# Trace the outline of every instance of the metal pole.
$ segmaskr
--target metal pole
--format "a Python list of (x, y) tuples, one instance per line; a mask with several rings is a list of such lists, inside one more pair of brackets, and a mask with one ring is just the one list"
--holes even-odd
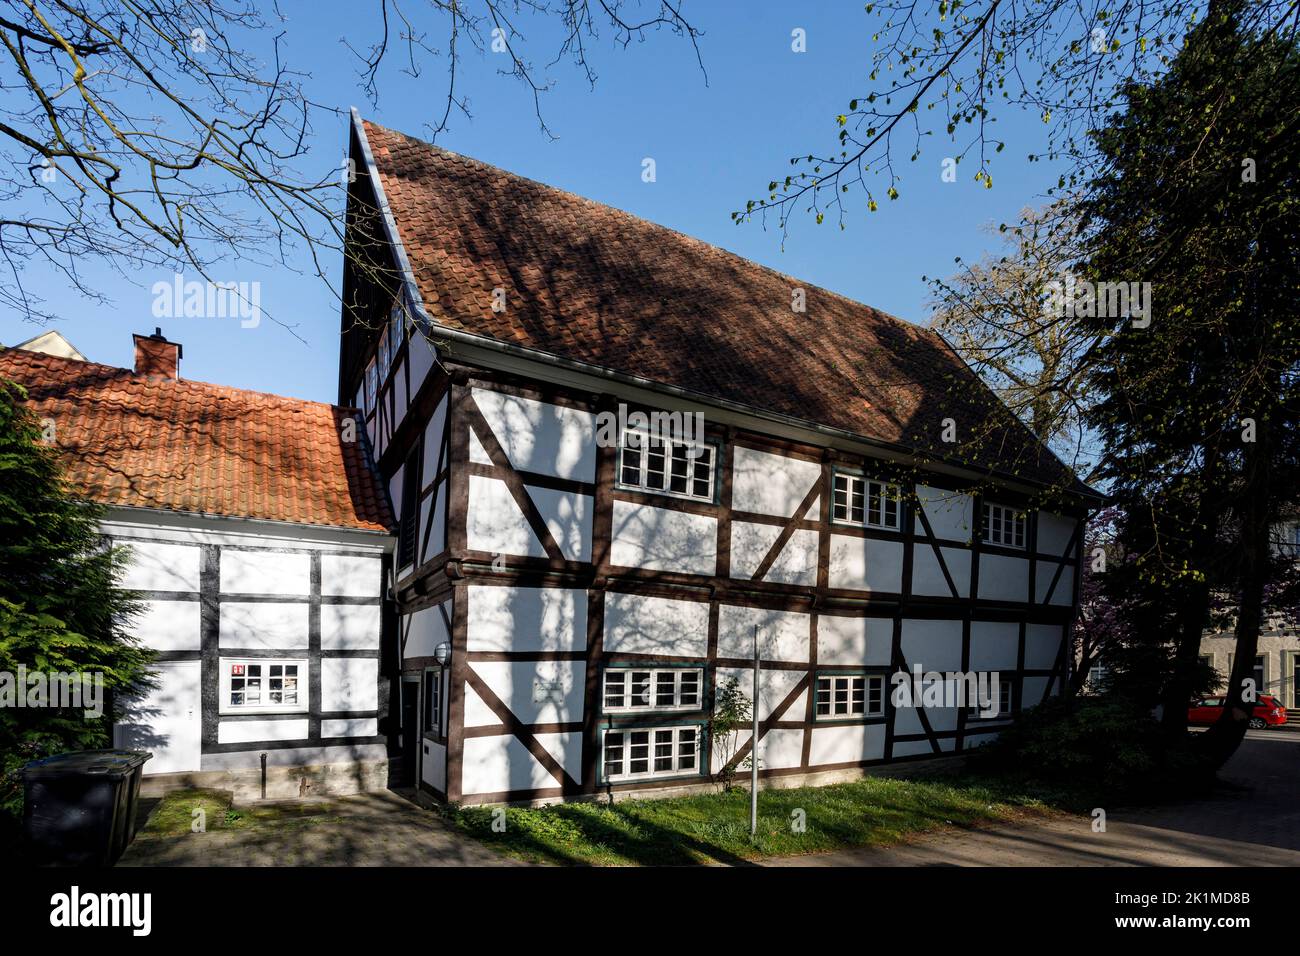
[(751, 839), (756, 839), (757, 827), (758, 760), (757, 750), (759, 738), (759, 662), (758, 633), (759, 627), (755, 624), (753, 634), (753, 675), (752, 710), (751, 765), (751, 785), (750, 818)]

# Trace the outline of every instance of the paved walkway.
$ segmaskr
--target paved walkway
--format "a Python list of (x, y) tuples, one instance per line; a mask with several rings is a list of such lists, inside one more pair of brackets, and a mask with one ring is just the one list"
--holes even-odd
[(1093, 833), (1089, 817), (1065, 817), (1033, 824), (1004, 825), (921, 836), (902, 845), (769, 860), (767, 866), (1162, 866), (1300, 865), (1300, 730), (1252, 731), (1220, 775), (1223, 784), (1212, 796), (1151, 809), (1116, 810), (1108, 814), (1106, 833)]
[(217, 831), (173, 837), (138, 837), (118, 862), (119, 866), (496, 866), (520, 865), (450, 827), (435, 815), (388, 791), (345, 797), (329, 802), (329, 820), (293, 826)]

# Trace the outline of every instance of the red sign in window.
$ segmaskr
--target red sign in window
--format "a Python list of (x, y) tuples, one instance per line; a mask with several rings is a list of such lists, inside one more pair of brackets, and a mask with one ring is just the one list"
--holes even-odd
[(231, 675), (237, 677), (244, 676), (245, 670), (245, 664), (233, 664), (231, 667)]

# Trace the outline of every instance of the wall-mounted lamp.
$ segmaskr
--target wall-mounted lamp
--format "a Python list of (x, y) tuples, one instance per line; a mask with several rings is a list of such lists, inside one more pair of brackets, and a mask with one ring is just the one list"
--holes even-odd
[(446, 666), (451, 658), (451, 645), (447, 642), (441, 642), (434, 649), (433, 656), (441, 666)]

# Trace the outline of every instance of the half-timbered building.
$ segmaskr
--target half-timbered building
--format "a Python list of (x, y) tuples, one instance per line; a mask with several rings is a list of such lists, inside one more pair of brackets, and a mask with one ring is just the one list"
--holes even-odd
[[(717, 687), (733, 675), (747, 691), (755, 640), (760, 661), (759, 740), (742, 730), (732, 742), (733, 763), (756, 751), (761, 774), (773, 783), (833, 779), (880, 764), (958, 753), (989, 739), (1017, 712), (1059, 691), (1068, 665), (1064, 639), (1076, 604), (1081, 521), (1096, 497), (997, 401), (938, 335), (639, 218), (386, 130), (354, 114), (339, 402), (360, 408), (399, 523), (393, 578), (400, 619), (403, 734), (418, 758), (411, 772), (435, 798), (472, 803), (547, 800), (701, 785), (718, 767), (719, 741), (710, 739), (709, 717)], [(916, 666), (927, 672), (997, 672), (1002, 688), (994, 712), (894, 706), (889, 675)], [(665, 435), (652, 427), (672, 413), (685, 428)]]

